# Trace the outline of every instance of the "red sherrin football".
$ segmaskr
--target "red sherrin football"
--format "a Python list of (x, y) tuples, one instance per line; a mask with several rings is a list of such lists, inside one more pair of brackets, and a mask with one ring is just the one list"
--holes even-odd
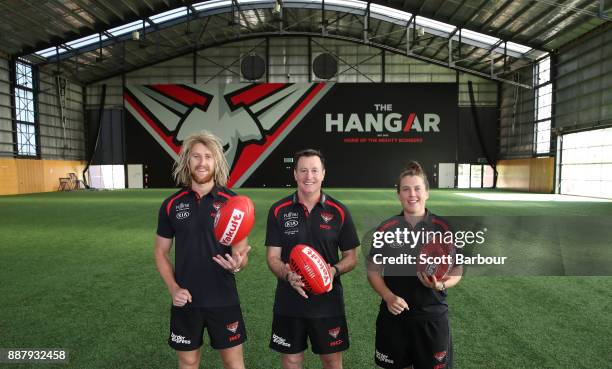
[(299, 244), (291, 250), (289, 263), (291, 270), (299, 274), (302, 278), (305, 285), (305, 289), (316, 295), (328, 292), (332, 289), (333, 283), (330, 267), (322, 256), (314, 249), (310, 246)]
[(249, 197), (238, 195), (230, 198), (225, 203), (218, 211), (215, 218), (214, 227), (215, 238), (222, 244), (227, 246), (234, 245), (248, 236), (249, 233), (253, 226), (255, 219), (254, 205)]
[(442, 280), (446, 277), (453, 266), (453, 262), (429, 263), (423, 263), (421, 259), (421, 255), (425, 255), (425, 257), (440, 257), (453, 255), (453, 245), (451, 244), (434, 242), (430, 242), (422, 246), (420, 250), (417, 262), (417, 272), (424, 272), (429, 276), (435, 275), (435, 276), (438, 281)]

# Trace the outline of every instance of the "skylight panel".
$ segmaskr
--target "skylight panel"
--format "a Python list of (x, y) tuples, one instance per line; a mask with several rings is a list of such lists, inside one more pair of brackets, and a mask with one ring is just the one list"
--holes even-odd
[(214, 0), (210, 1), (206, 1), (199, 3), (193, 4), (194, 9), (198, 11), (202, 11), (231, 5), (231, 1), (225, 0)]
[(150, 19), (153, 23), (158, 24), (163, 22), (181, 17), (187, 15), (187, 7), (179, 7), (181, 8), (174, 9), (158, 14), (154, 16), (150, 17)]
[(400, 20), (403, 20), (407, 22), (411, 18), (411, 14), (406, 12), (391, 8), (376, 4), (370, 4), (370, 12), (379, 14)]
[(426, 18), (425, 17), (417, 16), (416, 19), (416, 24), (420, 26), (431, 28), (435, 30), (443, 31), (444, 32), (449, 34), (454, 31), (456, 27), (445, 23)]
[(114, 36), (117, 36), (131, 32), (142, 28), (142, 20), (138, 20), (118, 27), (116, 27), (108, 30), (109, 33)]
[(357, 9), (365, 9), (367, 5), (367, 4), (362, 1), (352, 0), (326, 0), (324, 5), (332, 5), (350, 8)]

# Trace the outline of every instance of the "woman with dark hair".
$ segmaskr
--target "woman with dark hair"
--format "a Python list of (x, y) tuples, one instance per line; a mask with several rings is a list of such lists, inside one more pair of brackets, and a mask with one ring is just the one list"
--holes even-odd
[[(412, 255), (420, 248), (398, 242), (380, 247), (372, 247), (368, 264), (368, 280), (371, 286), (382, 299), (376, 325), (376, 346), (375, 361), (378, 366), (385, 368), (439, 369), (452, 367), (452, 347), (450, 327), (448, 318), (447, 289), (454, 287), (461, 280), (462, 266), (454, 266), (443, 279), (437, 280), (435, 276), (416, 271), (415, 265), (384, 265), (376, 254), (395, 255), (401, 254)], [(446, 222), (429, 211), (425, 206), (429, 196), (429, 186), (426, 175), (418, 162), (411, 161), (399, 176), (397, 188), (398, 199), (402, 206), (402, 212), (386, 220), (377, 228), (377, 232), (391, 232), (398, 234), (395, 230), (446, 232), (449, 228)]]

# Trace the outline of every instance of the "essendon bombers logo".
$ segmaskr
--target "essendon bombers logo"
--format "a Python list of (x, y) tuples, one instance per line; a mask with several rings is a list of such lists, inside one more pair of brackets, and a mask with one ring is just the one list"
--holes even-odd
[(226, 325), (226, 329), (232, 333), (232, 334), (236, 333), (237, 329), (238, 329), (239, 323), (240, 322), (236, 321), (232, 323)]
[(279, 83), (247, 84), (194, 85), (165, 85), (127, 86), (124, 92), (125, 107), (134, 117), (154, 138), (173, 159), (177, 159), (184, 139), (190, 135), (205, 129), (220, 138), (226, 158), (231, 168), (228, 187), (240, 187), (313, 107), (331, 88), (332, 84), (318, 83), (302, 83), (298, 84)]
[(325, 223), (328, 223), (333, 219), (334, 215), (328, 212), (322, 212), (321, 215), (321, 217)]
[(442, 352), (437, 352), (434, 354), (434, 358), (439, 362), (442, 362), (446, 356), (447, 354), (447, 352), (445, 351), (440, 351)]
[(328, 330), (329, 335), (333, 337), (335, 339), (337, 339), (340, 332), (340, 328), (339, 326)]

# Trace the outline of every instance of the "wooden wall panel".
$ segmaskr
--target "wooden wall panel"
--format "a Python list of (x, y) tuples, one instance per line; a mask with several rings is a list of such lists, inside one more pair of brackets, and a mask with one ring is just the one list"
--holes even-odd
[(57, 190), (59, 186), (59, 178), (68, 177), (68, 173), (75, 173), (82, 181), (82, 172), (85, 167), (85, 162), (79, 161), (49, 160), (44, 160), (43, 174), (44, 182), (44, 187), (43, 191), (48, 192)]
[(498, 177), (497, 188), (518, 190), (531, 192), (546, 193), (552, 193), (554, 184), (554, 158), (549, 157), (537, 158), (502, 160), (497, 162)]
[(82, 172), (85, 166), (85, 162), (81, 161), (47, 160), (37, 160), (8, 158), (6, 159), (0, 159), (0, 195), (22, 194), (29, 193), (58, 191), (60, 177), (68, 177), (68, 173), (76, 173), (80, 180), (82, 177)]
[(19, 193), (17, 177), (17, 171), (16, 160), (12, 158), (0, 158), (0, 195), (6, 195), (17, 194)]
[(42, 176), (42, 171), (43, 165), (41, 160), (31, 160), (24, 159), (16, 161), (17, 167), (17, 171), (18, 189), (20, 194), (27, 193), (43, 192), (44, 186), (44, 182)]

